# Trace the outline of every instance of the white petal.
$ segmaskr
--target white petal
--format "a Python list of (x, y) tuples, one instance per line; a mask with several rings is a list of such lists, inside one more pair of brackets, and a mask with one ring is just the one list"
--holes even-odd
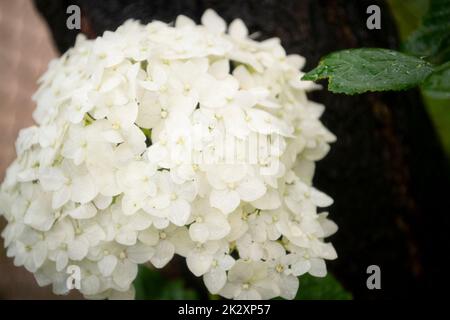
[(229, 255), (224, 255), (223, 257), (218, 260), (219, 265), (221, 269), (226, 270), (228, 270), (232, 268), (235, 263), (235, 260)]
[(106, 277), (110, 276), (113, 272), (116, 267), (118, 261), (115, 255), (108, 255), (104, 257), (98, 262), (98, 267), (101, 274)]
[(116, 130), (109, 130), (102, 132), (102, 135), (105, 140), (112, 143), (119, 144), (117, 143), (121, 143), (125, 140), (124, 139), (120, 133)]
[(98, 195), (98, 190), (93, 180), (89, 175), (78, 177), (73, 177), (71, 197), (72, 201), (84, 204), (94, 199)]
[(252, 205), (257, 208), (263, 210), (274, 210), (280, 207), (281, 205), (281, 201), (279, 193), (279, 191), (271, 188), (269, 188), (267, 192), (261, 197), (254, 201), (252, 201)]
[(224, 33), (226, 29), (226, 23), (215, 11), (211, 9), (207, 9), (204, 13), (201, 18), (201, 23), (209, 30), (215, 33)]
[(195, 22), (191, 19), (190, 18), (183, 15), (178, 15), (175, 22), (175, 26), (178, 28), (189, 26), (191, 26), (189, 27), (195, 26)]
[(314, 258), (310, 259), (311, 267), (311, 268), (309, 271), (310, 274), (317, 277), (325, 277), (327, 273), (326, 265), (324, 260), (323, 259), (319, 259)]
[(118, 291), (114, 290), (108, 297), (109, 300), (134, 300), (135, 298), (135, 290), (133, 286), (131, 286), (129, 290), (125, 291)]
[(133, 262), (141, 264), (147, 262), (147, 260), (148, 262), (155, 252), (155, 250), (153, 247), (140, 243), (128, 248), (127, 249), (127, 255), (129, 259)]
[(136, 124), (143, 128), (148, 128), (148, 129), (156, 127), (162, 120), (162, 114), (161, 116), (162, 110), (158, 107), (156, 107), (152, 105), (147, 105), (143, 103), (142, 103), (139, 108), (138, 116), (137, 117)]
[(71, 192), (69, 187), (65, 186), (62, 187), (62, 188), (58, 190), (53, 193), (52, 204), (52, 208), (54, 209), (58, 209), (69, 201), (71, 197)]
[(257, 102), (257, 101), (254, 95), (249, 91), (238, 91), (234, 97), (234, 104), (244, 109), (249, 109), (254, 106)]
[(46, 259), (47, 257), (47, 245), (43, 242), (41, 241), (33, 247), (33, 260), (36, 268), (40, 268)]
[(208, 227), (205, 223), (194, 223), (190, 225), (189, 230), (189, 234), (192, 240), (197, 242), (201, 242), (202, 243), (208, 240), (209, 236), (209, 232)]
[(246, 283), (244, 282), (246, 282), (252, 277), (253, 271), (250, 264), (242, 260), (238, 260), (230, 270), (228, 274), (228, 278), (230, 282)]
[(243, 110), (239, 107), (235, 106), (228, 106), (224, 112), (224, 121), (227, 129), (227, 133), (237, 137), (243, 139), (249, 134), (250, 130), (245, 119), (245, 114)]
[(114, 113), (115, 119), (111, 120), (111, 121), (120, 123), (120, 127), (123, 129), (127, 130), (128, 129), (133, 125), (136, 120), (138, 113), (138, 107), (137, 103), (133, 102), (126, 105), (127, 106), (118, 107), (117, 112), (118, 113)]
[(64, 183), (68, 181), (67, 180), (60, 168), (45, 168), (39, 171), (39, 180), (41, 185), (44, 190), (49, 191), (55, 191), (61, 188)]
[(253, 289), (249, 289), (247, 290), (243, 290), (235, 297), (237, 301), (238, 300), (261, 300), (262, 298), (262, 297), (257, 290)]
[(135, 214), (138, 210), (140, 210), (143, 204), (143, 200), (141, 196), (132, 196), (128, 194), (125, 194), (121, 201), (122, 209), (123, 213), (126, 215), (131, 215)]
[(189, 254), (186, 259), (187, 265), (190, 271), (197, 277), (202, 275), (206, 273), (210, 268), (213, 260), (212, 256), (203, 254)]
[(68, 248), (68, 254), (70, 259), (73, 260), (79, 261), (81, 260), (87, 255), (89, 247), (89, 244), (87, 240), (81, 238), (73, 241), (69, 243)]
[(49, 202), (47, 198), (42, 196), (32, 201), (24, 217), (24, 223), (40, 231), (48, 231), (51, 227), (55, 220), (55, 216), (53, 212)]
[(219, 268), (213, 268), (208, 272), (204, 274), (203, 279), (206, 286), (210, 293), (215, 294), (216, 294), (225, 286), (227, 278), (226, 273), (225, 271)]
[(127, 259), (126, 259), (121, 262), (118, 263), (115, 270), (113, 274), (113, 279), (116, 284), (121, 288), (126, 289), (128, 289), (131, 284), (136, 277), (137, 276), (138, 268), (136, 264), (131, 262)]
[(222, 79), (226, 77), (229, 73), (230, 69), (230, 63), (228, 59), (221, 59), (211, 64), (209, 68), (209, 72), (217, 79)]
[(166, 240), (164, 240), (159, 242), (156, 248), (155, 254), (152, 256), (150, 260), (153, 265), (157, 268), (162, 268), (171, 260), (174, 255), (175, 251), (175, 246), (174, 248), (173, 244)]
[(74, 209), (67, 211), (67, 214), (71, 216), (72, 218), (77, 219), (89, 219), (95, 216), (97, 212), (97, 210), (95, 206), (91, 203), (86, 203), (88, 204), (78, 206)]
[(153, 246), (157, 244), (159, 240), (159, 236), (158, 231), (153, 228), (149, 228), (139, 233), (138, 239), (142, 242), (150, 246)]
[(300, 276), (304, 274), (310, 270), (311, 268), (311, 264), (309, 260), (305, 260), (303, 259), (295, 263), (291, 266), (292, 271), (295, 276)]
[(236, 19), (231, 22), (231, 23), (229, 27), (229, 35), (235, 39), (240, 40), (247, 38), (248, 34), (248, 32), (247, 28), (244, 23), (241, 19)]
[(225, 214), (231, 213), (233, 211), (238, 207), (240, 202), (240, 198), (239, 194), (235, 191), (223, 190), (213, 190), (210, 195), (210, 202), (211, 206), (220, 210)]
[(87, 277), (83, 277), (81, 280), (81, 286), (80, 291), (85, 295), (93, 295), (99, 293), (100, 286), (100, 282), (99, 278), (95, 275), (91, 275)]
[(247, 178), (238, 185), (237, 192), (238, 192), (241, 199), (248, 202), (256, 200), (264, 195), (267, 189), (263, 182), (256, 178)]
[(168, 195), (159, 195), (157, 196), (152, 198), (147, 201), (144, 207), (144, 208), (147, 212), (151, 213), (151, 211), (147, 211), (147, 210), (156, 209), (162, 209), (167, 208), (170, 204), (170, 196)]
[(173, 201), (170, 207), (169, 216), (169, 220), (174, 224), (178, 226), (182, 226), (186, 224), (189, 218), (191, 210), (190, 206), (188, 202), (182, 199), (178, 199), (174, 201)]
[(142, 211), (138, 212), (132, 216), (128, 222), (128, 227), (132, 229), (132, 230), (141, 231), (147, 229), (152, 223), (152, 219), (149, 215)]
[(175, 253), (176, 253), (181, 256), (185, 257), (190, 253), (191, 253), (195, 246), (194, 242), (192, 241), (186, 228), (179, 228), (174, 231), (170, 238), (171, 243), (175, 246)]
[(137, 232), (133, 230), (122, 230), (116, 235), (115, 239), (118, 243), (129, 246), (135, 244), (137, 240)]
[(215, 212), (214, 212), (207, 214), (205, 217), (206, 224), (209, 231), (208, 233), (209, 235), (209, 240), (218, 240), (222, 239), (228, 235), (231, 229), (231, 228), (225, 216), (221, 213)]
[(324, 193), (313, 188), (312, 187), (311, 194), (311, 199), (313, 203), (319, 207), (327, 207), (333, 204), (333, 199)]
[(98, 209), (103, 210), (107, 208), (112, 202), (112, 197), (99, 194), (93, 201), (95, 205)]
[(242, 289), (240, 284), (238, 284), (227, 282), (220, 292), (220, 295), (228, 299), (233, 299), (239, 294)]
[(196, 186), (194, 183), (187, 182), (180, 185), (178, 185), (177, 188), (176, 192), (179, 197), (188, 201), (192, 201), (194, 200), (197, 193)]
[(95, 224), (89, 226), (84, 229), (83, 238), (87, 240), (91, 246), (96, 246), (100, 241), (105, 240), (106, 236), (105, 232), (99, 225)]
[(56, 257), (56, 270), (59, 272), (63, 270), (67, 265), (68, 261), (68, 257), (67, 252), (63, 251), (59, 251)]
[(291, 300), (295, 298), (299, 287), (299, 279), (294, 276), (291, 275), (287, 276), (281, 276), (280, 279), (281, 277), (279, 284), (278, 284), (280, 288), (280, 296), (285, 299)]

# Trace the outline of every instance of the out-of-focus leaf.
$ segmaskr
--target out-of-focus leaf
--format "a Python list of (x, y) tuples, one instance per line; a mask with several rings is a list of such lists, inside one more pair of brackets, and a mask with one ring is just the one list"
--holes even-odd
[(362, 93), (369, 91), (377, 91), (402, 90), (411, 88), (420, 84), (433, 70), (433, 66), (421, 59), (394, 51), (385, 49), (373, 48), (361, 48), (341, 51), (329, 54), (321, 60), (320, 65), (305, 75), (302, 80), (307, 80), (316, 81), (322, 79), (329, 78), (329, 90), (336, 93), (342, 93), (351, 95)]
[(423, 90), (426, 95), (436, 99), (450, 99), (450, 62), (445, 64), (438, 67), (425, 81), (422, 86)]
[(186, 287), (182, 279), (167, 279), (160, 274), (157, 270), (153, 270), (144, 266), (140, 266), (138, 275), (134, 283), (136, 294), (136, 299), (141, 300), (193, 300), (198, 299), (198, 294), (193, 290)]
[(352, 299), (352, 295), (342, 287), (340, 283), (329, 273), (325, 278), (317, 278), (308, 274), (300, 277), (300, 284), (298, 293), (295, 300), (348, 300)]
[(405, 40), (408, 37), (416, 30), (420, 27), (422, 23), (423, 17), (426, 13), (429, 7), (429, 0), (387, 0), (388, 3), (391, 9), (392, 13), (395, 18), (397, 22), (398, 28), (400, 32), (401, 38)]
[(437, 63), (447, 61), (450, 56), (450, 0), (431, 0), (429, 9), (423, 20), (422, 26), (410, 36), (404, 45), (405, 51), (416, 56), (426, 57), (430, 57), (430, 60)]

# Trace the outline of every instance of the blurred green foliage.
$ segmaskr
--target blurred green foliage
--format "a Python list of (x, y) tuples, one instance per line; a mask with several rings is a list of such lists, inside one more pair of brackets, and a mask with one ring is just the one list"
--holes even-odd
[(348, 300), (352, 299), (352, 295), (342, 287), (338, 281), (330, 273), (324, 278), (320, 278), (314, 277), (308, 274), (300, 277), (300, 284), (298, 293), (295, 300)]
[(198, 299), (198, 294), (193, 290), (186, 287), (183, 279), (167, 279), (157, 270), (151, 269), (145, 266), (140, 266), (139, 269), (138, 276), (134, 282), (136, 293), (136, 300), (193, 300)]
[(422, 18), (428, 10), (429, 6), (429, 0), (388, 0), (390, 7), (398, 25), (399, 30), (401, 38), (404, 40), (420, 27)]
[[(417, 28), (421, 26), (423, 16), (424, 16), (428, 9), (430, 4), (430, 0), (387, 0), (390, 6), (393, 14), (397, 22), (401, 38), (404, 42)], [(450, 154), (450, 99), (439, 100), (426, 97), (424, 97), (424, 101), (428, 109), (430, 115), (440, 136), (448, 156)]]

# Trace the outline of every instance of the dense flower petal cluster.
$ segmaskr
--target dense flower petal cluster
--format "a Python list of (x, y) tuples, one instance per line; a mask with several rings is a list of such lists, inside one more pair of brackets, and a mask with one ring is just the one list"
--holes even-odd
[(321, 209), (332, 205), (332, 199), (312, 186), (315, 162), (324, 157), (335, 138), (319, 121), (324, 107), (308, 100), (306, 92), (317, 87), (311, 82), (301, 81), (304, 59), (297, 55), (287, 55), (277, 39), (255, 41), (241, 20), (235, 20), (229, 26), (211, 9), (202, 16), (202, 26), (180, 15), (172, 25), (156, 21), (146, 25), (130, 20), (116, 30), (94, 40), (78, 37), (75, 46), (58, 59), (52, 62), (40, 81), (40, 88), (34, 96), (37, 106), (33, 115), (37, 125), (21, 131), (16, 144), (17, 158), (9, 168), (0, 193), (0, 211), (9, 223), (2, 233), (9, 257), (35, 275), (40, 286), (52, 284), (55, 294), (67, 293), (68, 266), (77, 266), (81, 271), (81, 292), (88, 298), (122, 298), (134, 296), (133, 284), (140, 263), (163, 269), (175, 254), (185, 257), (189, 269), (196, 277), (202, 277), (209, 291), (227, 298), (244, 299), (294, 298), (299, 286), (298, 277), (306, 273), (319, 277), (326, 276), (325, 259), (336, 259), (336, 251), (324, 239), (336, 231), (337, 227)]

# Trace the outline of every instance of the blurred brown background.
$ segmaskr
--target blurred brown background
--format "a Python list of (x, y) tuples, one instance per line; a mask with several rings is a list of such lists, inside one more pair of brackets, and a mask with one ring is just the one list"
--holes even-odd
[[(51, 41), (46, 25), (35, 9), (31, 0), (0, 0), (0, 151), (0, 179), (3, 180), (6, 169), (15, 156), (15, 149), (14, 144), (19, 130), (33, 123), (31, 114), (34, 108), (34, 104), (31, 99), (32, 94), (38, 88), (36, 82), (40, 76), (45, 71), (50, 60), (56, 56), (56, 52)], [(52, 294), (50, 287), (40, 288), (36, 283), (32, 275), (23, 268), (18, 268), (13, 265), (12, 260), (6, 257), (6, 252), (0, 238), (0, 299), (40, 299), (59, 298)], [(0, 217), (0, 229), (4, 228), (4, 220)], [(69, 297), (58, 297), (63, 299)]]

